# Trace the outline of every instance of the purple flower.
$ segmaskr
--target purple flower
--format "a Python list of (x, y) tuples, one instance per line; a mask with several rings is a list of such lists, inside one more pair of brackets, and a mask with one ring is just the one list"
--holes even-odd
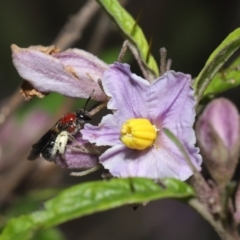
[(115, 63), (108, 68), (104, 73), (102, 80), (103, 87), (105, 92), (110, 98), (108, 105), (108, 109), (112, 110), (114, 114), (109, 114), (103, 118), (99, 126), (93, 126), (87, 123), (81, 132), (84, 139), (99, 146), (111, 146), (100, 157), (100, 161), (106, 169), (108, 169), (113, 176), (122, 177), (136, 176), (157, 179), (165, 177), (173, 177), (181, 180), (185, 180), (193, 174), (182, 154), (171, 140), (163, 133), (162, 128), (167, 128), (178, 137), (186, 149), (195, 167), (199, 170), (202, 159), (198, 152), (200, 151), (195, 146), (196, 139), (194, 131), (192, 127), (195, 119), (195, 102), (191, 85), (191, 77), (182, 73), (177, 73), (173, 71), (168, 72), (151, 83), (140, 77), (130, 72), (130, 68), (128, 64)]
[(103, 73), (108, 67), (108, 65), (93, 55), (85, 51), (77, 49), (70, 49), (62, 52), (53, 46), (48, 47), (34, 46), (27, 48), (20, 48), (15, 45), (12, 45), (13, 57), (13, 62), (21, 77), (30, 83), (35, 89), (29, 90), (29, 85), (23, 87), (23, 93), (28, 99), (34, 95), (43, 97), (42, 93), (57, 92), (63, 95), (81, 98), (88, 98), (92, 91), (95, 90), (92, 99), (100, 101), (106, 101), (107, 97), (98, 84), (98, 80), (101, 80)]

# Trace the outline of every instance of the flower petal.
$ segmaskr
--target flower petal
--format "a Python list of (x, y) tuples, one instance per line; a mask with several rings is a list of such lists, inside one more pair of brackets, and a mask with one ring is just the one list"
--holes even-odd
[(130, 66), (127, 64), (122, 64), (117, 62), (112, 64), (108, 70), (104, 73), (102, 82), (105, 93), (111, 98), (107, 105), (108, 109), (115, 110), (119, 110), (114, 113), (120, 116), (115, 120), (119, 120), (119, 124), (122, 124), (125, 120), (130, 118), (147, 117), (148, 115), (148, 110), (146, 104), (149, 92), (148, 90), (150, 85), (150, 83), (144, 79), (130, 72)]
[[(130, 72), (130, 68), (128, 64), (114, 63), (105, 72), (103, 76), (102, 82), (105, 93), (111, 98), (108, 103), (108, 109), (117, 110), (114, 114), (110, 114), (104, 117), (99, 125), (100, 126), (93, 126), (89, 124), (86, 124), (83, 130), (81, 130), (84, 139), (96, 144), (98, 146), (104, 145), (111, 146), (120, 143), (119, 137), (122, 124), (129, 118), (142, 117), (148, 117), (148, 111), (146, 103), (148, 96), (148, 91), (150, 83), (142, 78)], [(132, 85), (130, 88), (128, 84)]]
[(119, 124), (123, 124), (123, 119), (136, 118), (140, 117), (150, 119), (155, 124), (168, 128), (175, 125), (184, 126), (192, 126), (195, 118), (195, 111), (194, 107), (195, 105), (194, 92), (191, 86), (191, 76), (178, 72), (170, 71), (157, 79), (151, 84), (142, 78), (130, 72), (130, 68), (128, 64), (115, 63), (109, 66), (111, 67), (103, 74), (103, 87), (106, 94), (111, 98), (108, 104), (108, 109), (117, 110), (115, 114), (116, 116), (116, 120), (120, 121)]
[(101, 89), (97, 81), (102, 78), (103, 73), (109, 66), (93, 55), (82, 50), (68, 50), (64, 52), (54, 53), (50, 55), (40, 51), (37, 47), (31, 47), (26, 49), (22, 49), (12, 44), (13, 58), (13, 62), (21, 77), (28, 81), (38, 90), (45, 93), (48, 92), (57, 92), (66, 96), (84, 98), (88, 98), (91, 92), (95, 90), (92, 98), (96, 100), (103, 101), (108, 99)]
[(195, 118), (195, 105), (194, 92), (191, 86), (191, 76), (179, 72), (177, 73), (173, 71), (169, 71), (162, 76), (154, 81), (151, 86), (151, 98), (149, 101), (149, 110), (150, 118), (158, 122), (157, 125), (161, 125), (163, 127), (170, 128), (176, 126), (184, 127), (193, 125)]
[(83, 139), (88, 141), (91, 143), (96, 143), (97, 146), (113, 146), (119, 143), (120, 143), (119, 137), (120, 133), (120, 127), (115, 120), (115, 116), (111, 114), (106, 115), (108, 116), (103, 117), (102, 122), (98, 125), (100, 126), (94, 126), (90, 124), (85, 124), (83, 129), (81, 131), (83, 138)]
[(177, 178), (183, 181), (190, 177), (193, 174), (187, 163), (179, 154), (179, 150), (177, 155), (169, 149), (163, 148), (153, 148), (146, 150), (142, 151), (134, 150), (128, 148), (122, 144), (118, 144), (109, 149), (100, 156), (100, 161), (104, 167), (109, 170), (112, 175), (118, 177), (143, 177), (155, 179), (159, 179), (167, 177)]

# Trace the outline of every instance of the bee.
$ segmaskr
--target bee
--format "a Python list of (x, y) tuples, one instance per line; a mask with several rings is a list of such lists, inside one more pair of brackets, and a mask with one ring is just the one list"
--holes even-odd
[(42, 157), (48, 161), (54, 161), (58, 153), (62, 155), (65, 153), (66, 146), (69, 141), (75, 141), (74, 135), (76, 135), (84, 126), (85, 122), (91, 120), (92, 118), (89, 112), (85, 109), (87, 104), (91, 98), (91, 95), (86, 102), (84, 108), (76, 111), (65, 114), (62, 118), (57, 121), (55, 125), (42, 136), (36, 143), (32, 145), (32, 149), (27, 159), (30, 160), (34, 160), (38, 158), (38, 157)]

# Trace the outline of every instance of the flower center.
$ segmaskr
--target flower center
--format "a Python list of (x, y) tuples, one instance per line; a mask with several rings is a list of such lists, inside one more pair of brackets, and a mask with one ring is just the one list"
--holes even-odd
[(135, 119), (130, 119), (128, 120), (122, 125), (121, 134), (120, 140), (128, 147), (132, 149), (143, 150), (153, 145), (154, 141), (156, 140), (157, 134), (157, 130), (155, 126), (151, 124), (151, 122), (147, 119), (141, 118), (137, 118)]

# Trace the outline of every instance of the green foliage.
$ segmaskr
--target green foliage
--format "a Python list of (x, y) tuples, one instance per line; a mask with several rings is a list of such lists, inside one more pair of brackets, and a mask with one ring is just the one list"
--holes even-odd
[[(221, 82), (221, 78), (217, 77), (214, 79), (215, 83), (211, 86), (209, 85), (218, 71), (220, 70), (223, 65), (232, 55), (240, 46), (240, 28), (238, 28), (227, 36), (227, 37), (215, 50), (210, 56), (206, 63), (204, 67), (197, 77), (194, 84), (196, 91), (196, 97), (199, 102), (206, 90), (208, 93), (210, 90), (212, 94), (218, 93), (226, 90), (229, 88), (229, 84), (225, 84), (225, 86), (222, 86)], [(206, 88), (210, 87), (210, 89)]]
[(49, 228), (51, 229), (46, 229), (38, 231), (34, 236), (34, 240), (65, 240), (65, 238), (61, 232), (56, 228)]
[(192, 188), (185, 183), (174, 179), (164, 179), (159, 185), (153, 182), (153, 180), (141, 178), (127, 178), (123, 179), (113, 179), (109, 181), (97, 181), (76, 185), (66, 190), (65, 190), (56, 197), (48, 201), (43, 205), (43, 209), (30, 214), (11, 219), (8, 223), (0, 236), (0, 240), (13, 240), (11, 239), (26, 240), (34, 236), (35, 231), (55, 226), (59, 224), (78, 217), (128, 204), (135, 204), (165, 198), (187, 198), (194, 195)]
[(5, 210), (3, 210), (4, 217), (7, 218), (13, 217), (22, 214), (30, 213), (30, 212), (35, 210), (36, 208), (40, 206), (42, 202), (55, 196), (61, 191), (60, 189), (56, 189), (52, 188), (54, 189), (48, 189), (34, 190), (30, 191), (24, 196), (15, 198), (13, 202), (11, 202), (11, 205)]
[(211, 82), (208, 86), (205, 92), (204, 91), (203, 99), (207, 98), (211, 98), (218, 94), (230, 89), (233, 88), (237, 87), (240, 83), (240, 58), (237, 58), (229, 67), (217, 73)]
[(159, 73), (158, 67), (155, 60), (151, 54), (149, 56), (149, 46), (142, 30), (137, 24), (136, 20), (134, 20), (130, 14), (123, 8), (122, 7), (117, 0), (97, 0), (99, 3), (118, 26), (121, 32), (127, 40), (134, 44), (138, 51), (142, 60), (150, 70), (152, 70), (158, 77)]

